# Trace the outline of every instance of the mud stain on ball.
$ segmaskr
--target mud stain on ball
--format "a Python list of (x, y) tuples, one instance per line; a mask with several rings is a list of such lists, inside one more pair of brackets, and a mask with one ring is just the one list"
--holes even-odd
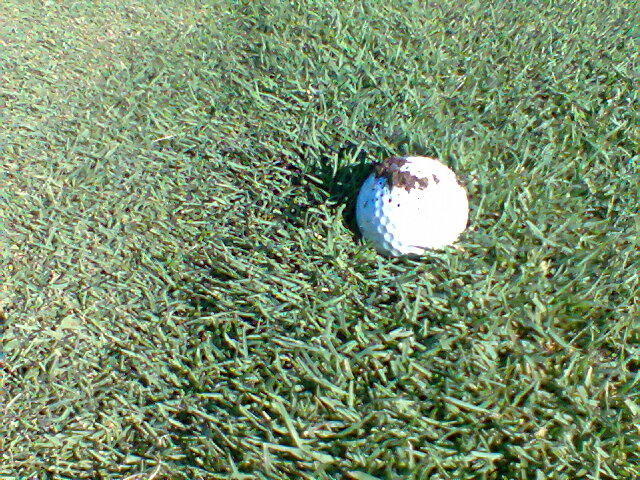
[(396, 187), (409, 191), (414, 188), (426, 189), (429, 184), (428, 179), (424, 177), (418, 177), (402, 169), (407, 162), (407, 158), (392, 156), (381, 162), (374, 164), (373, 170), (377, 178), (384, 178), (387, 182), (389, 189)]

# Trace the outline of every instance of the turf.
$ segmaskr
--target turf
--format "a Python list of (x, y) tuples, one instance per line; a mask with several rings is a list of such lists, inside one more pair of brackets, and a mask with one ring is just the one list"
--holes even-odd
[[(53, 2), (6, 0), (0, 4), (0, 316), (2, 327), (0, 398), (0, 479), (45, 479), (636, 479), (640, 477), (640, 156), (640, 13), (634, 0), (536, 2), (292, 1)], [(472, 207), (470, 226), (455, 249), (434, 252), (421, 259), (385, 259), (360, 240), (354, 227), (353, 199), (368, 164), (388, 154), (435, 155), (455, 169), (467, 187)]]

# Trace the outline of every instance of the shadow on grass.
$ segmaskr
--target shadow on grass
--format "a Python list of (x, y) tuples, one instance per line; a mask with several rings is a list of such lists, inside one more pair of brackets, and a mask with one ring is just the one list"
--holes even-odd
[(340, 148), (311, 161), (312, 168), (310, 174), (311, 183), (324, 192), (327, 197), (326, 203), (336, 209), (344, 205), (342, 212), (343, 221), (349, 230), (357, 236), (360, 236), (355, 219), (355, 204), (360, 187), (365, 179), (370, 173), (374, 162), (382, 159), (390, 153), (382, 148), (377, 148), (374, 152), (370, 152), (362, 146), (349, 141)]

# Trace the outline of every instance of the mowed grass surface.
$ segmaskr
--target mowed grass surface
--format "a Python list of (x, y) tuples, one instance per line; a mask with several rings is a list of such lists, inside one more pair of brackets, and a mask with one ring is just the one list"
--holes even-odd
[[(0, 317), (3, 323), (0, 393), (0, 478), (67, 479), (635, 479), (640, 477), (639, 76), (639, 14), (636, 2), (415, 2), (411, 1), (209, 2), (23, 2), (8, 0), (0, 5)], [(459, 246), (418, 260), (384, 259), (360, 241), (354, 229), (352, 204), (368, 162), (404, 153), (436, 155), (454, 168), (469, 188), (472, 221)]]

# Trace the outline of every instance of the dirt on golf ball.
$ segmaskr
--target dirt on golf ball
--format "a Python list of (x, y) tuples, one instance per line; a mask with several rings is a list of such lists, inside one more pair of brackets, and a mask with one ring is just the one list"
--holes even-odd
[(371, 243), (380, 253), (391, 256), (410, 255), (420, 255), (431, 249), (439, 249), (454, 243), (467, 226), (469, 207), (466, 191), (458, 182), (455, 173), (438, 160), (426, 157), (392, 157), (374, 166), (373, 171), (363, 183), (356, 202), (356, 220), (363, 237)]

